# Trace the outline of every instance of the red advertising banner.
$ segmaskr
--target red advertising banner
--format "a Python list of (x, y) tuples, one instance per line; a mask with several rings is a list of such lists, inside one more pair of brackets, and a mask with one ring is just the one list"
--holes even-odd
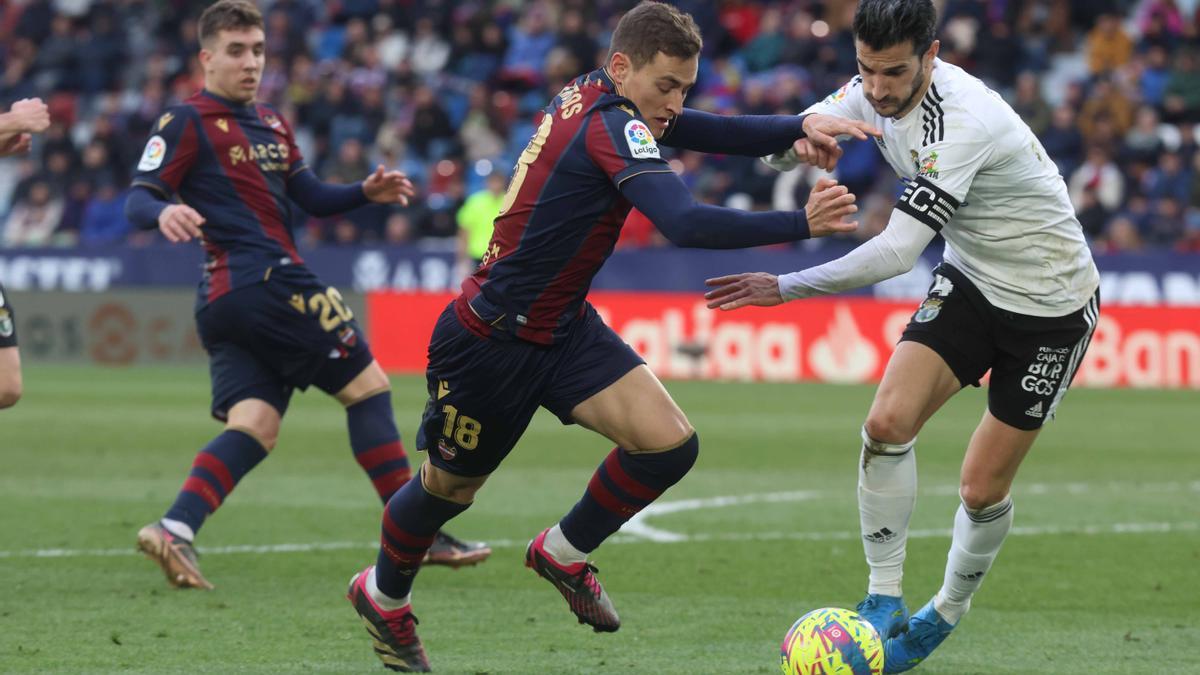
[[(858, 298), (812, 299), (771, 308), (751, 308), (724, 314), (706, 309), (699, 294), (595, 292), (589, 298), (608, 323), (639, 352), (659, 377), (783, 381), (809, 380), (842, 383), (877, 382), (897, 340), (918, 303), (894, 303)], [(1125, 386), (1200, 389), (1200, 308), (1155, 307), (1104, 307), (1090, 348), (1076, 383), (1100, 388)], [(436, 318), (452, 298), (451, 294), (368, 293), (367, 304), (372, 348), (383, 367), (391, 372), (421, 372), (425, 367), (427, 342)]]

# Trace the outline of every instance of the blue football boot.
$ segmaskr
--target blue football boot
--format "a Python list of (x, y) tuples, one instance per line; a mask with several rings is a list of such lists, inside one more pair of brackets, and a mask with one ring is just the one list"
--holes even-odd
[(937, 612), (932, 600), (909, 619), (906, 631), (885, 641), (884, 650), (885, 656), (884, 673), (900, 673), (910, 670), (924, 660), (948, 637), (954, 626), (946, 622)]
[(881, 640), (885, 640), (898, 634), (905, 628), (909, 617), (909, 613), (902, 597), (869, 593), (864, 600), (858, 604), (855, 611), (869, 622), (876, 630)]

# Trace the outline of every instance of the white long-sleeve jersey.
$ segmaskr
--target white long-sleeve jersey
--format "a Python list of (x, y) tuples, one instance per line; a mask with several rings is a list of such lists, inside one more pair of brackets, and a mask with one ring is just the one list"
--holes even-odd
[[(931, 82), (920, 104), (900, 119), (879, 116), (865, 99), (860, 76), (802, 114), (819, 113), (866, 121), (884, 133), (875, 143), (907, 187), (894, 208), (887, 230), (840, 259), (779, 278), (781, 294), (788, 299), (831, 293), (878, 282), (909, 269), (937, 231), (946, 239), (944, 259), (963, 272), (995, 307), (1033, 316), (1062, 316), (1076, 310), (1089, 300), (1099, 284), (1099, 276), (1061, 176), (1033, 132), (1001, 97), (957, 66), (935, 59)], [(764, 159), (769, 164), (784, 171), (797, 165), (793, 152)]]

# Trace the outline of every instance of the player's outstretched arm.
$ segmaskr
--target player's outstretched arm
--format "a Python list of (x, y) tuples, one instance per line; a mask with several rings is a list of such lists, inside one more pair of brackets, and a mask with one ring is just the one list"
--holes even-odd
[[(804, 131), (804, 137), (797, 140), (788, 149), (762, 157), (764, 162), (777, 170), (786, 171), (791, 170), (802, 164), (807, 164), (830, 172), (834, 169), (843, 152), (837, 140), (839, 136), (850, 136), (864, 141), (868, 136), (881, 137), (881, 132), (863, 121), (846, 119), (835, 115), (812, 113), (802, 115)], [(855, 130), (847, 131), (848, 127)]]
[(847, 135), (863, 140), (871, 136), (879, 136), (881, 132), (864, 121), (847, 119), (830, 115), (819, 115), (823, 119), (819, 125), (808, 122), (811, 115), (748, 115), (724, 116), (686, 108), (661, 140), (663, 145), (712, 154), (726, 154), (756, 157), (786, 152), (799, 139), (809, 138), (809, 146), (840, 155), (836, 136)]
[(782, 243), (854, 230), (856, 225), (845, 218), (856, 211), (855, 197), (844, 188), (829, 180), (813, 191), (805, 212), (778, 211), (756, 212), (699, 204), (684, 184), (672, 171), (638, 173), (620, 184), (621, 193), (652, 222), (673, 243), (682, 247), (717, 249), (740, 248)]
[(408, 205), (408, 198), (415, 195), (415, 187), (403, 172), (387, 170), (381, 165), (363, 182), (345, 185), (322, 182), (307, 166), (289, 177), (287, 185), (287, 195), (306, 212), (319, 217), (326, 217), (346, 212), (373, 203)]
[(160, 198), (152, 189), (143, 184), (134, 184), (126, 203), (125, 214), (128, 220), (137, 227), (144, 229), (158, 228), (167, 240), (173, 243), (185, 242), (202, 237), (201, 228), (205, 220), (198, 212), (186, 204), (173, 203)]
[(712, 288), (705, 296), (709, 309), (731, 310), (746, 306), (773, 306), (789, 300), (836, 293), (876, 283), (911, 270), (920, 254), (936, 234), (935, 230), (905, 213), (895, 210), (885, 231), (839, 258), (819, 266), (777, 277), (766, 273), (744, 273), (709, 279), (705, 283)]

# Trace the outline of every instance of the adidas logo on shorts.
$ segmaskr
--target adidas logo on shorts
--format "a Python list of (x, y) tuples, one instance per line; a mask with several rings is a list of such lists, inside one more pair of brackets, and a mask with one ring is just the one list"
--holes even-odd
[(1044, 415), (1043, 407), (1043, 403), (1040, 401), (1033, 406), (1025, 411), (1025, 415), (1037, 418), (1042, 418)]

